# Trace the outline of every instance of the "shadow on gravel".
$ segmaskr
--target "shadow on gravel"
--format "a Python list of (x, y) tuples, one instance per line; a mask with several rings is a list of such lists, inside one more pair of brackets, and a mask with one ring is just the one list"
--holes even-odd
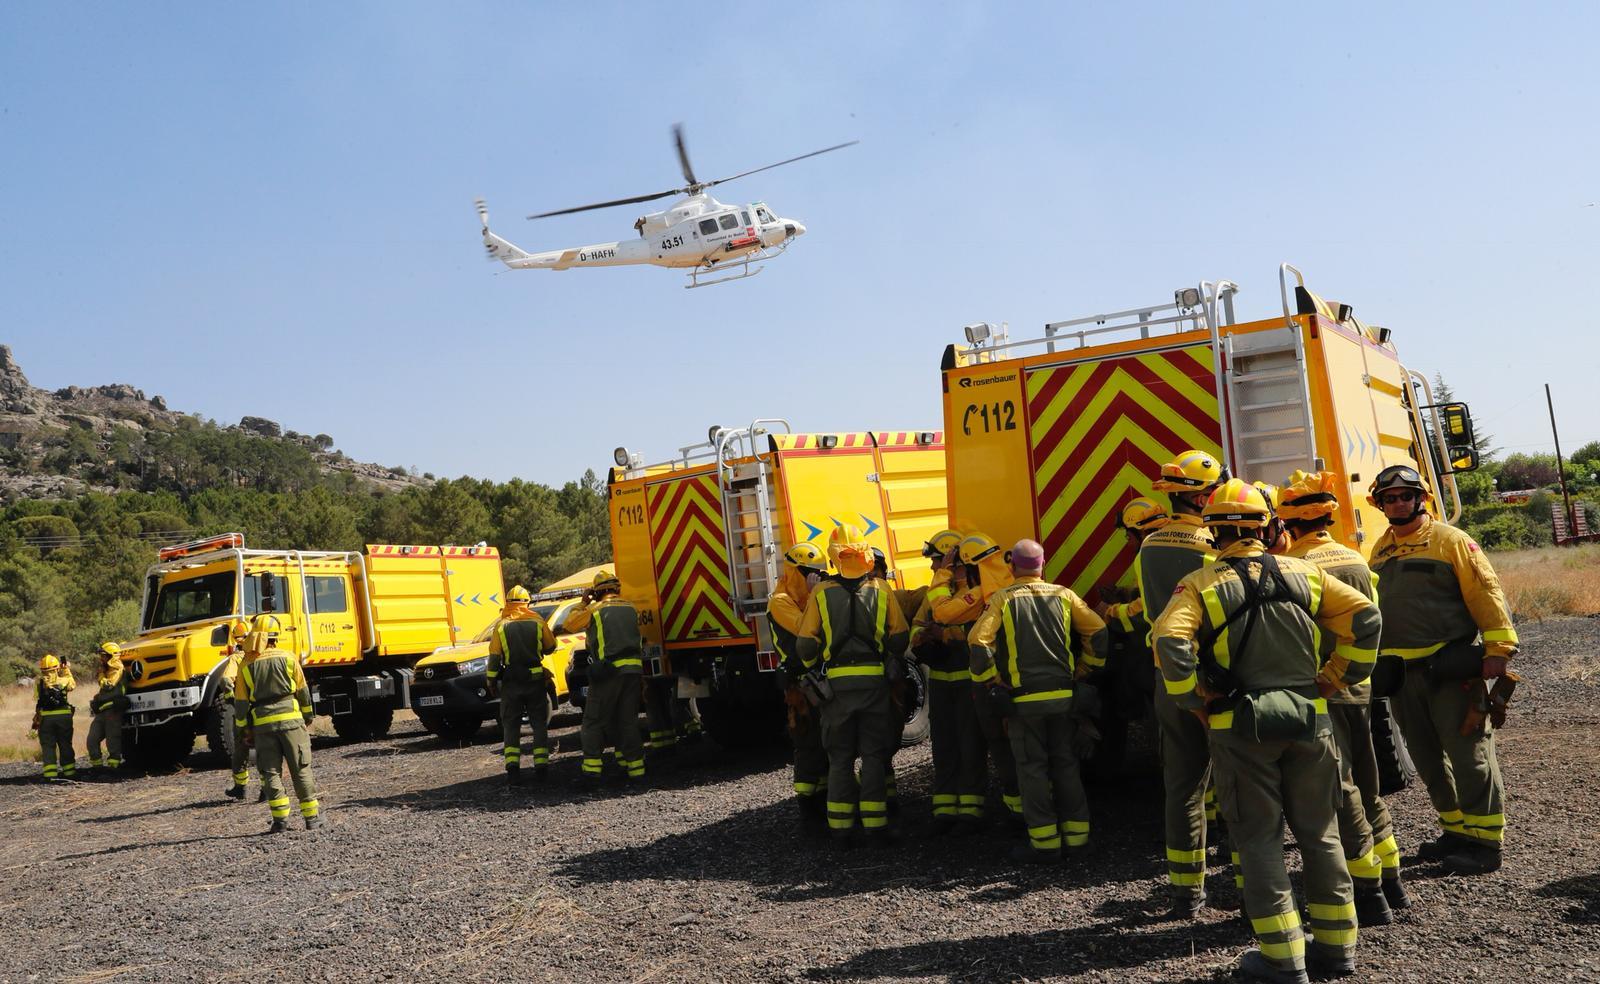
[(1560, 916), (1568, 923), (1591, 926), (1600, 925), (1600, 873), (1584, 876), (1576, 876), (1552, 882), (1536, 890), (1535, 894), (1541, 898), (1567, 900), (1573, 904), (1563, 910)]
[(100, 857), (153, 848), (174, 847), (254, 838), (268, 836), (265, 830), (248, 833), (232, 834), (189, 838), (167, 841), (153, 841), (116, 845), (96, 851), (61, 856), (57, 861), (68, 861)]
[[(1219, 949), (1232, 950), (1241, 947), (1239, 929), (1226, 923), (1198, 925), (1186, 922), (1135, 936), (1108, 937), (1105, 925), (1092, 925), (1034, 933), (971, 937), (959, 940), (934, 940), (868, 950), (842, 962), (805, 970), (804, 979), (817, 981), (927, 978), (976, 984), (1004, 980), (1042, 980), (1092, 974), (1102, 976), (1112, 969), (1134, 969), (1152, 963)], [(1197, 980), (1216, 980), (1220, 977), (1208, 976)]]
[(175, 813), (223, 808), (238, 805), (234, 800), (220, 799), (213, 801), (196, 801), (177, 804), (152, 810), (118, 815), (83, 818), (77, 822), (99, 824), (120, 822)]

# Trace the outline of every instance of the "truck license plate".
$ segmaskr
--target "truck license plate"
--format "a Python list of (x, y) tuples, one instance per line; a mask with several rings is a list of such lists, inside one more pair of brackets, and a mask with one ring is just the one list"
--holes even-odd
[(423, 696), (419, 697), (417, 702), (419, 707), (436, 706), (444, 704), (444, 699), (442, 695), (435, 695), (433, 696)]

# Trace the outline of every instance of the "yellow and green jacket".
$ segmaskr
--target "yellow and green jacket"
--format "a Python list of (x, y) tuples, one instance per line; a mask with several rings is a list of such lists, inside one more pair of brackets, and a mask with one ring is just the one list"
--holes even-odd
[(767, 612), (775, 647), (786, 675), (793, 680), (803, 675), (804, 671), (798, 653), (797, 640), (810, 592), (804, 576), (796, 569), (786, 565), (776, 592), (769, 597)]
[(1381, 579), (1383, 588), (1380, 602), (1384, 617), (1383, 653), (1410, 660), (1428, 657), (1450, 642), (1475, 639), (1481, 633), (1487, 656), (1511, 657), (1517, 653), (1519, 641), (1498, 577), (1480, 547), (1469, 535), (1424, 513), (1417, 531), (1398, 538), (1391, 527), (1378, 538), (1371, 552), (1371, 568)]
[(489, 640), (489, 657), (486, 678), (507, 687), (543, 689), (544, 655), (554, 650), (556, 641), (544, 618), (524, 607), (509, 609), (498, 622)]
[(1215, 560), (1211, 534), (1200, 523), (1199, 517), (1185, 513), (1175, 513), (1168, 522), (1145, 538), (1136, 556), (1134, 567), (1134, 576), (1139, 595), (1139, 614), (1147, 621), (1161, 616), (1180, 580)]
[(1019, 713), (1047, 713), (1064, 709), (1073, 692), (1077, 666), (1070, 646), (1074, 632), (1081, 640), (1083, 660), (1087, 666), (1103, 666), (1108, 644), (1107, 624), (1071, 590), (1035, 576), (1021, 576), (995, 594), (969, 634), (972, 680), (982, 683), (996, 681), (1010, 692)]
[(90, 708), (93, 713), (101, 713), (114, 708), (118, 698), (124, 695), (127, 690), (124, 668), (120, 657), (112, 657), (100, 672), (97, 681), (99, 689), (91, 701)]
[(796, 642), (802, 665), (808, 670), (820, 666), (836, 690), (868, 689), (885, 684), (887, 660), (903, 658), (909, 641), (909, 626), (892, 588), (883, 580), (870, 577), (849, 580), (835, 574), (818, 583), (809, 597)]
[(42, 716), (71, 716), (76, 709), (69, 703), (63, 707), (44, 709), (44, 694), (47, 689), (59, 689), (65, 692), (70, 692), (76, 688), (76, 681), (68, 664), (63, 662), (55, 669), (41, 673), (35, 684), (36, 712)]
[[(1216, 635), (1212, 652), (1219, 666), (1232, 671), (1242, 691), (1294, 690), (1304, 693), (1313, 690), (1318, 673), (1344, 688), (1366, 681), (1374, 668), (1382, 621), (1375, 603), (1336, 577), (1327, 576), (1314, 564), (1294, 557), (1277, 557), (1276, 562), (1289, 590), (1292, 604), (1266, 603), (1261, 606), (1244, 652), (1235, 651), (1233, 636), (1244, 631), (1247, 614)], [(1246, 601), (1245, 587), (1225, 560), (1263, 556), (1267, 552), (1258, 540), (1241, 540), (1228, 545), (1213, 563), (1181, 579), (1152, 632), (1166, 693), (1184, 709), (1203, 710), (1207, 696), (1198, 688), (1196, 638), (1223, 625)], [(1231, 710), (1211, 715), (1211, 728), (1224, 730), (1232, 726)], [(1324, 667), (1319, 652), (1323, 633), (1333, 636), (1335, 646)], [(1262, 575), (1259, 567), (1249, 567), (1252, 578)], [(1325, 702), (1318, 698), (1319, 710), (1325, 710)]]
[[(1320, 530), (1293, 541), (1285, 555), (1303, 559), (1316, 565), (1326, 573), (1354, 588), (1373, 601), (1377, 601), (1377, 579), (1359, 552), (1337, 542), (1327, 530)], [(1371, 688), (1369, 683), (1361, 683), (1337, 690), (1327, 698), (1329, 703), (1364, 705), (1370, 703)], [(1324, 635), (1321, 640), (1320, 653), (1325, 661), (1332, 655), (1335, 643), (1332, 637)]]
[(262, 732), (286, 731), (305, 726), (313, 715), (311, 695), (297, 655), (275, 647), (246, 655), (240, 666), (236, 689), (236, 709), (242, 704), (248, 726)]
[(586, 651), (590, 660), (610, 663), (621, 674), (639, 675), (643, 674), (642, 641), (637, 610), (627, 601), (613, 595), (597, 603), (579, 604), (570, 611), (564, 624), (564, 632), (586, 631)]

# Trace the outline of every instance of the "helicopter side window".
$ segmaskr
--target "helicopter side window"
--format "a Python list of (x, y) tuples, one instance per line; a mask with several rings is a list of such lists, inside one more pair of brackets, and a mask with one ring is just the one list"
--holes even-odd
[(713, 219), (704, 219), (699, 222), (699, 230), (702, 235), (708, 235), (715, 234), (718, 230), (717, 220)]
[(740, 212), (742, 224), (746, 226), (752, 225), (751, 224), (749, 211), (744, 211)]
[(731, 212), (720, 217), (720, 228), (723, 230), (730, 230), (736, 228), (739, 224), (737, 216)]

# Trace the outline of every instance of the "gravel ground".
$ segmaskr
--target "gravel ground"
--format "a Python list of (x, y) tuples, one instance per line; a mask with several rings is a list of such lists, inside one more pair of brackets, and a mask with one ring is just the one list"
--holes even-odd
[[(222, 799), (224, 768), (47, 789), (23, 766), (0, 768), (1, 880), (8, 945), (0, 956), (0, 981), (275, 980), (886, 981), (1225, 980), (1248, 938), (1236, 916), (1209, 908), (1196, 923), (1163, 918), (1159, 792), (1147, 765), (1118, 784), (1093, 786), (1094, 852), (1084, 863), (1020, 872), (1005, 857), (1016, 835), (1000, 831), (962, 840), (927, 840), (929, 762), (925, 746), (899, 755), (905, 838), (894, 848), (837, 853), (796, 834), (782, 754), (732, 756), (707, 742), (652, 762), (648, 788), (576, 792), (576, 731), (567, 720), (549, 785), (529, 792), (505, 790), (491, 736), (464, 747), (443, 747), (408, 722), (385, 742), (354, 746), (319, 740), (316, 757), (327, 827), (267, 838), (265, 806)], [(1391, 927), (1362, 932), (1362, 976), (1393, 980), (1600, 979), (1600, 707), (1600, 619), (1563, 619), (1523, 627), (1525, 683), (1499, 745), (1510, 797), (1507, 865), (1499, 874), (1469, 881), (1445, 875), (1435, 864), (1407, 864), (1414, 905)], [(1392, 799), (1404, 850), (1432, 834), (1431, 811), (1419, 785)]]

